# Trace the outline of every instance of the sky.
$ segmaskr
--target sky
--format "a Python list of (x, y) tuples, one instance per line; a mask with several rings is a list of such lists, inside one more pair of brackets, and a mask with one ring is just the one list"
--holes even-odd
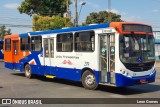
[[(121, 15), (121, 19), (125, 21), (134, 22), (139, 22), (147, 24), (152, 25), (154, 31), (160, 31), (160, 0), (111, 0), (111, 8), (114, 13)], [(20, 14), (17, 8), (21, 3), (21, 2), (25, 0), (0, 0), (0, 26), (2, 25), (6, 25), (8, 29), (9, 28), (10, 28), (12, 33), (18, 33), (16, 34), (24, 33), (32, 31), (31, 27), (29, 26), (32, 26), (32, 17), (29, 16), (25, 14)], [(86, 2), (86, 3), (82, 8), (79, 18), (79, 23), (85, 22), (87, 16), (92, 12), (107, 11), (108, 9), (108, 0), (78, 0), (78, 13), (80, 10), (81, 4), (82, 2)], [(72, 14), (72, 21), (74, 18), (74, 0), (71, 1), (73, 2), (70, 6), (70, 10)], [(18, 25), (24, 25), (22, 26), (16, 26)], [(28, 26), (23, 26), (26, 25)]]

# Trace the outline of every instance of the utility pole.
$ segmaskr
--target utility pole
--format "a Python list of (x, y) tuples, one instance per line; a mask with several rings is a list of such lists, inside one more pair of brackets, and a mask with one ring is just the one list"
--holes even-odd
[(73, 0), (75, 1), (75, 13), (74, 26), (77, 27), (78, 25), (78, 18), (77, 5), (77, 0)]
[(111, 0), (108, 0), (108, 21), (111, 22), (112, 21), (111, 14)]
[(66, 12), (69, 12), (69, 5), (68, 0), (66, 0)]

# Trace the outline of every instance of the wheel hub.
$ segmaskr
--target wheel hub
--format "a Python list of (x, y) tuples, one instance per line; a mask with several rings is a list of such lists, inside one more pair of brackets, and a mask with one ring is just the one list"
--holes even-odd
[(86, 81), (85, 81), (87, 85), (91, 85), (94, 84), (95, 80), (94, 76), (93, 75), (89, 75), (86, 77)]

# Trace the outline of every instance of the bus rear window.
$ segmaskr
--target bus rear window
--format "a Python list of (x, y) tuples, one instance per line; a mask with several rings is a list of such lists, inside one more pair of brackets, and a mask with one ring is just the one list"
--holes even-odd
[(11, 39), (7, 38), (9, 39), (5, 39), (5, 49), (6, 51), (10, 51), (11, 49)]

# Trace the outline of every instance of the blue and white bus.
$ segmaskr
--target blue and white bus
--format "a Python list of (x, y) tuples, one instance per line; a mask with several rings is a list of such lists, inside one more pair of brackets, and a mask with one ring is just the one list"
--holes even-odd
[(11, 69), (18, 70), (25, 73), (26, 78), (31, 78), (33, 74), (42, 75), (51, 78), (59, 78), (71, 80), (76, 81), (81, 81), (84, 87), (88, 89), (95, 89), (99, 84), (120, 87), (132, 86), (134, 85), (154, 82), (156, 73), (155, 68), (155, 58), (154, 39), (152, 30), (151, 26), (139, 23), (127, 22), (112, 22), (110, 23), (100, 24), (80, 27), (55, 30), (35, 32), (31, 32), (18, 35), (11, 35), (5, 36), (4, 40), (5, 44), (4, 57), (5, 67)]

